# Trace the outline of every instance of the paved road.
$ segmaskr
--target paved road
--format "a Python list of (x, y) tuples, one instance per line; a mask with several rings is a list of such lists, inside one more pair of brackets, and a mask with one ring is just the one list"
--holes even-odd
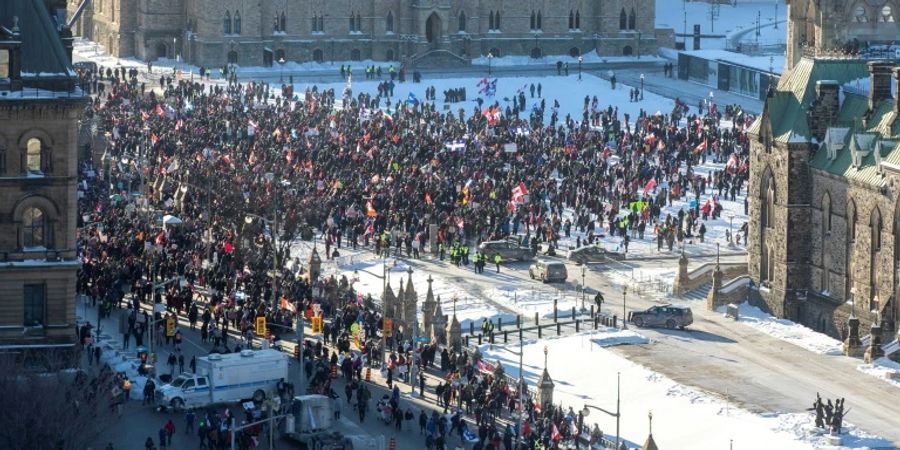
[[(694, 311), (695, 324), (686, 331), (642, 328), (641, 333), (651, 338), (652, 344), (613, 347), (613, 351), (683, 384), (726, 397), (735, 404), (755, 412), (801, 412), (810, 406), (817, 392), (826, 398), (846, 397), (851, 413), (846, 420), (870, 433), (881, 435), (900, 445), (900, 390), (890, 384), (855, 370), (862, 360), (840, 356), (821, 355), (777, 339), (708, 311), (702, 302), (668, 299), (657, 293), (639, 295), (629, 292), (627, 299), (627, 310), (643, 309), (663, 301), (689, 304)], [(589, 294), (598, 287), (608, 302), (603, 309), (620, 315), (622, 310), (622, 285), (609, 282), (610, 269), (592, 266), (586, 277)], [(448, 264), (416, 262), (417, 270), (433, 270), (475, 285), (489, 285), (497, 275), (488, 270), (483, 276)], [(501, 275), (504, 282), (538, 283), (527, 278), (527, 263), (504, 265)], [(628, 267), (649, 268), (671, 265), (672, 260), (627, 261)], [(570, 281), (566, 289), (575, 290), (579, 283), (580, 268), (569, 264)], [(728, 256), (723, 262), (739, 262), (742, 256)], [(714, 261), (715, 257), (693, 260), (691, 264)]]

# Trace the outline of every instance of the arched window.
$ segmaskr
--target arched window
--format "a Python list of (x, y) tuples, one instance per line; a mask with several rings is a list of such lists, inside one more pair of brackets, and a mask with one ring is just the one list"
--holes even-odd
[(234, 17), (234, 23), (233, 28), (234, 34), (241, 34), (241, 21), (240, 12), (236, 10)]
[(885, 5), (882, 9), (879, 18), (879, 22), (883, 22), (890, 23), (894, 22), (892, 7), (889, 5)]
[(634, 8), (632, 8), (630, 13), (629, 20), (628, 28), (631, 30), (635, 30), (636, 28), (636, 14)]
[(231, 16), (229, 11), (226, 11), (225, 14), (223, 21), (223, 33), (226, 34), (231, 34), (232, 30), (232, 23)]
[(322, 49), (317, 49), (313, 50), (313, 59), (315, 62), (322, 63), (324, 60), (324, 53)]
[(766, 182), (763, 200), (764, 202), (762, 210), (761, 225), (762, 229), (769, 229), (774, 227), (774, 216), (775, 212), (774, 210), (776, 199), (776, 195), (774, 179), (770, 175)]
[(349, 31), (352, 32), (357, 31), (356, 28), (356, 24), (354, 14), (353, 16), (352, 12), (349, 18)]
[(568, 24), (569, 31), (575, 29), (574, 18), (574, 14), (573, 10), (570, 10)]
[(628, 19), (627, 14), (624, 8), (622, 8), (620, 14), (620, 30), (624, 30), (627, 29), (627, 21)]
[(873, 253), (881, 250), (881, 245), (882, 241), (881, 237), (882, 231), (882, 221), (880, 212), (877, 208), (873, 210), (870, 222), (871, 238), (871, 250)]
[(866, 9), (861, 4), (855, 8), (854, 13), (855, 21), (861, 23), (865, 23), (869, 21)]
[(44, 170), (43, 157), (43, 149), (41, 141), (37, 138), (31, 138), (27, 141), (26, 148), (26, 167), (28, 172), (33, 173), (40, 173)]
[(386, 52), (386, 60), (388, 61), (392, 61), (395, 59), (394, 50), (392, 49), (388, 49)]
[(462, 32), (466, 31), (466, 16), (464, 11), (460, 11), (458, 19), (458, 31)]
[(228, 63), (234, 64), (238, 63), (238, 54), (235, 50), (231, 50), (230, 52), (229, 50), (227, 57)]
[(856, 226), (857, 216), (856, 211), (854, 206), (848, 215), (848, 242), (855, 242), (856, 238)]
[(536, 29), (538, 30), (542, 30), (542, 12), (540, 10), (537, 12), (537, 16)]
[(311, 20), (311, 30), (312, 32), (316, 32), (319, 31), (318, 28), (318, 20), (317, 16), (313, 16)]
[(536, 29), (536, 15), (534, 11), (534, 10), (531, 11), (530, 22), (530, 30), (532, 30), (532, 31)]
[(490, 11), (489, 16), (489, 25), (488, 29), (491, 30), (495, 29), (494, 24), (494, 12), (492, 11)]
[(361, 31), (361, 15), (358, 13), (357, 12), (356, 19), (356, 31)]
[(495, 29), (499, 31), (501, 28), (501, 16), (499, 11), (497, 11), (495, 15)]
[(879, 253), (881, 249), (882, 231), (882, 220), (880, 212), (876, 206), (871, 215), (870, 222), (871, 243), (870, 246), (870, 275), (869, 280), (870, 286), (869, 311), (879, 311), (878, 283), (879, 279), (879, 271), (881, 268), (879, 262)]
[(38, 208), (32, 207), (26, 208), (22, 217), (23, 241), (23, 248), (46, 247), (46, 220), (43, 211)]
[(832, 211), (830, 195), (827, 193), (825, 193), (822, 200), (822, 217), (823, 231), (826, 235), (830, 233), (832, 229)]
[(386, 31), (389, 32), (393, 32), (394, 30), (394, 19), (393, 15), (391, 11), (389, 11), (386, 20)]
[(575, 16), (575, 28), (576, 30), (580, 30), (581, 29), (580, 24), (580, 11), (576, 11)]
[(280, 31), (285, 32), (286, 32), (286, 16), (284, 12), (282, 10), (280, 17)]
[(324, 32), (324, 16), (319, 16), (318, 19), (318, 31), (320, 32)]

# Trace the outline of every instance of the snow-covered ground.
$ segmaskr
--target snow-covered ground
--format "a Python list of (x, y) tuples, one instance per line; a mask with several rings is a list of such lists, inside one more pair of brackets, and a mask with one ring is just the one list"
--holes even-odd
[[(763, 45), (783, 44), (786, 39), (786, 7), (783, 2), (774, 0), (738, 0), (734, 5), (728, 4), (718, 5), (718, 16), (711, 21), (710, 11), (713, 9), (710, 2), (702, 1), (656, 0), (656, 28), (673, 28), (677, 34), (692, 33), (694, 24), (701, 25), (701, 34), (724, 35), (726, 38), (702, 38), (701, 49), (721, 49), (726, 47), (726, 40), (745, 32), (739, 39), (741, 42), (756, 43)], [(757, 17), (760, 17), (759, 38), (756, 37)], [(687, 41), (690, 48), (691, 37)], [(777, 19), (777, 28), (774, 26)]]
[[(609, 105), (618, 106), (620, 115), (626, 113), (635, 118), (641, 110), (651, 113), (659, 112), (667, 114), (673, 110), (674, 102), (670, 99), (645, 91), (644, 100), (637, 102), (629, 102), (630, 86), (618, 83), (615, 90), (611, 89), (610, 83), (598, 77), (584, 73), (579, 82), (577, 70), (570, 70), (570, 76), (487, 77), (487, 73), (480, 77), (425, 79), (420, 83), (396, 83), (392, 100), (392, 108), (396, 101), (407, 101), (412, 94), (419, 102), (425, 101), (425, 88), (435, 86), (438, 108), (443, 106), (443, 92), (449, 89), (466, 88), (466, 101), (449, 104), (451, 112), (464, 108), (468, 116), (476, 106), (478, 97), (483, 99), (485, 107), (496, 102), (504, 109), (519, 92), (524, 92), (526, 97), (526, 111), (520, 113), (520, 117), (527, 119), (534, 108), (540, 105), (541, 98), (531, 97), (529, 87), (533, 85), (542, 87), (542, 98), (546, 100), (545, 121), (549, 121), (554, 100), (560, 101), (559, 124), (569, 113), (576, 121), (581, 121), (585, 95), (597, 96), (599, 105), (604, 108)], [(373, 98), (377, 96), (378, 86), (383, 80), (366, 80), (361, 76), (354, 75), (349, 84), (355, 97), (362, 92), (371, 94)], [(334, 89), (339, 96), (349, 83), (343, 82), (329, 83), (295, 83), (295, 94), (315, 85), (320, 89)], [(490, 96), (480, 93), (479, 81), (496, 79), (496, 92)]]
[[(810, 413), (783, 413), (755, 414), (735, 407), (718, 397), (677, 383), (668, 378), (629, 361), (595, 343), (603, 340), (603, 331), (579, 335), (545, 340), (525, 345), (523, 366), (526, 380), (530, 386), (534, 385), (544, 366), (544, 349), (547, 350), (549, 373), (555, 383), (554, 402), (577, 409), (588, 403), (614, 411), (616, 399), (616, 374), (621, 372), (621, 434), (631, 448), (640, 447), (648, 433), (648, 412), (653, 412), (653, 436), (660, 449), (720, 450), (727, 448), (732, 441), (735, 449), (765, 448), (783, 450), (892, 448), (890, 442), (868, 434), (845, 422), (844, 446), (828, 447), (824, 436), (812, 434), (814, 416)], [(503, 350), (497, 346), (483, 345), (481, 351), (489, 361), (500, 360), (509, 376), (518, 376), (518, 357)], [(593, 410), (586, 420), (588, 424), (598, 423), (607, 436), (615, 435), (615, 419)], [(567, 367), (572, 361), (577, 361), (577, 368)], [(518, 345), (512, 345), (510, 350), (518, 351)]]
[[(566, 62), (570, 64), (570, 70), (577, 70), (578, 57), (574, 57), (569, 55), (546, 55), (540, 58), (535, 58), (525, 55), (519, 55), (488, 58), (486, 54), (472, 60), (472, 65), (481, 65), (486, 66), (490, 65), (499, 67), (504, 66), (545, 65), (555, 65), (557, 61)], [(599, 55), (595, 52), (590, 52), (582, 55), (582, 63), (594, 63), (625, 62), (648, 62), (660, 60), (661, 59), (653, 55), (642, 55), (639, 59), (635, 56), (603, 56)]]
[[(742, 302), (739, 306), (739, 323), (752, 327), (775, 338), (791, 343), (816, 353), (832, 355), (842, 355), (842, 343), (838, 340), (786, 319), (779, 319), (768, 314), (758, 308)], [(720, 313), (725, 313), (725, 305), (717, 309)]]
[(858, 366), (858, 370), (869, 375), (879, 378), (899, 388), (900, 388), (900, 363), (898, 363), (886, 358), (880, 358), (869, 364), (863, 364)]

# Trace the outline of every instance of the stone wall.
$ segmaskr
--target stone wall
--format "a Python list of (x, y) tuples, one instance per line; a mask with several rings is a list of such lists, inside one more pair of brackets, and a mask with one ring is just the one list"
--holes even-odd
[[(712, 281), (712, 275), (716, 267), (717, 263), (705, 263), (688, 272), (686, 277), (677, 274), (673, 287), (673, 291), (677, 296), (695, 289), (703, 285)], [(724, 263), (719, 265), (724, 277), (726, 280), (747, 274), (747, 265), (743, 263)]]

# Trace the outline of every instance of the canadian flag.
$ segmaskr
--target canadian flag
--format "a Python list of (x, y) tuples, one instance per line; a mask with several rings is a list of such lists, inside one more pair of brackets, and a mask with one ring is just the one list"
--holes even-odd
[(528, 193), (527, 189), (524, 182), (520, 182), (519, 185), (512, 190), (512, 203), (520, 204), (524, 202), (524, 198)]
[(166, 113), (160, 104), (157, 104), (154, 111), (159, 117), (165, 118), (166, 114)]

